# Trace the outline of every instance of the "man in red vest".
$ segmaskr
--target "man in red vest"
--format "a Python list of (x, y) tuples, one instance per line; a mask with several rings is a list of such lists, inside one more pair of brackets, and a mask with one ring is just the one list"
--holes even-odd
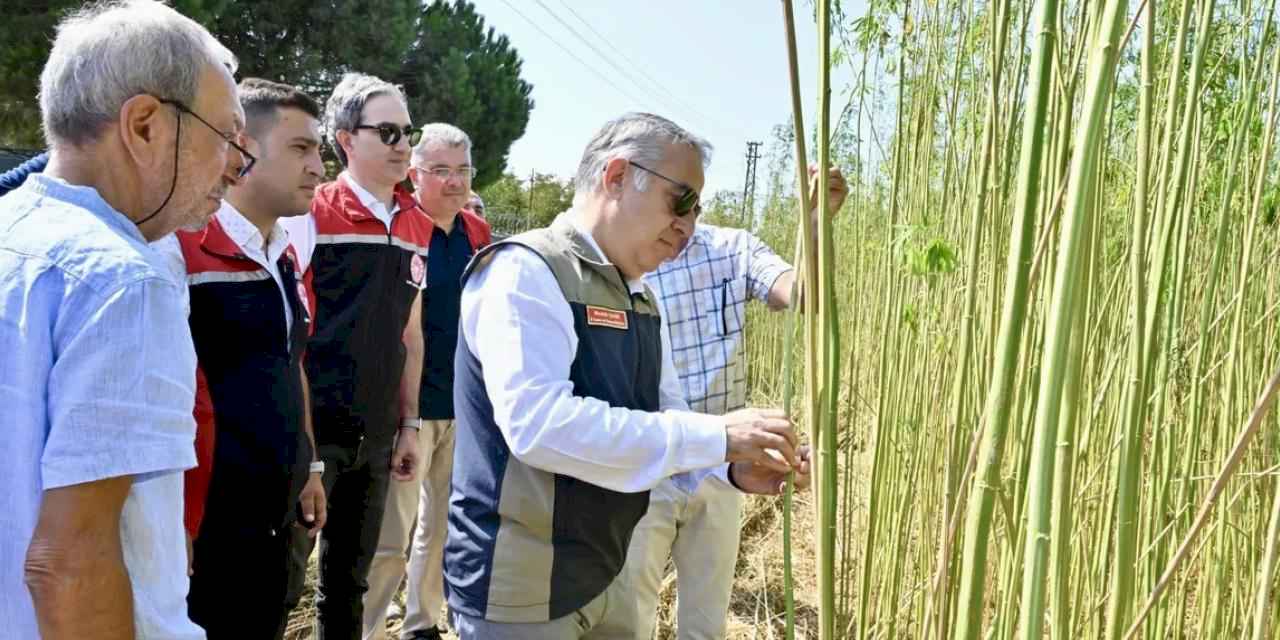
[[(324, 463), (323, 483), (328, 500), (328, 523), (320, 537), (320, 574), (317, 597), (317, 632), (326, 640), (360, 638), (368, 572), (378, 542), (390, 478), (409, 483), (415, 478), (420, 411), (418, 406), (423, 355), (421, 306), (431, 222), (401, 183), (407, 175), (411, 149), (422, 133), (411, 124), (404, 96), (398, 87), (371, 76), (350, 72), (343, 77), (325, 105), (326, 128), (339, 159), (346, 168), (335, 181), (319, 186), (309, 215), (291, 219), (289, 230), (315, 294), (314, 334), (308, 346), (306, 370), (311, 383), (314, 430), (320, 458)], [(309, 544), (295, 536), (295, 582), (304, 574)]]
[(244, 174), (230, 189), (212, 221), (202, 231), (176, 233), (176, 242), (160, 245), (183, 270), (189, 290), (190, 324), (198, 361), (196, 410), (198, 466), (186, 473), (186, 522), (193, 544), (191, 587), (188, 600), (191, 619), (206, 629), (210, 638), (282, 638), (287, 615), (289, 529), (299, 519), (316, 530), (325, 523), (324, 493), (312, 439), (306, 377), (301, 365), (312, 317), (311, 300), (287, 233), (278, 220), (305, 212), (325, 170), (320, 155), (319, 106), (312, 98), (290, 86), (250, 77), (239, 84), (239, 96), (246, 116), (245, 145), (253, 162), (237, 171)]

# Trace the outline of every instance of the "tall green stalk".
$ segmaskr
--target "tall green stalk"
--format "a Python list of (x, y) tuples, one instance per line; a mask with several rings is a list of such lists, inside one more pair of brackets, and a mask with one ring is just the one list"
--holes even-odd
[[(798, 176), (797, 187), (799, 210), (798, 216), (799, 236), (796, 264), (803, 269), (799, 287), (812, 288), (816, 279), (813, 270), (818, 266), (809, 259), (813, 254), (811, 235), (807, 227), (807, 217), (811, 200), (808, 192), (807, 163), (799, 81), (798, 63), (793, 9), (791, 0), (782, 0), (789, 71)], [(793, 289), (792, 296), (793, 304), (788, 319), (784, 341), (784, 408), (788, 416), (792, 415), (795, 322), (799, 319), (803, 321), (805, 330), (806, 371), (812, 367), (812, 321), (810, 315), (801, 313), (796, 308), (795, 300), (799, 298), (798, 291)], [(788, 477), (784, 496), (784, 576), (786, 640), (794, 640), (795, 628), (795, 609), (791, 530), (794, 487), (793, 478)], [(813, 399), (813, 387), (810, 383), (805, 402), (805, 418), (812, 430), (815, 410)]]
[(815, 473), (818, 490), (819, 628), (819, 640), (835, 640), (835, 560), (838, 504), (837, 433), (840, 348), (837, 303), (835, 296), (835, 257), (827, 190), (828, 170), (830, 166), (830, 0), (820, 0), (817, 13), (819, 58), (818, 63), (818, 174), (816, 200), (818, 214), (816, 259), (820, 276), (810, 308), (816, 316), (820, 331), (817, 336), (818, 370), (809, 380), (818, 384), (820, 401), (819, 432), (814, 444), (817, 449)]
[(1067, 374), (1082, 354), (1069, 351), (1075, 306), (1084, 304), (1080, 298), (1087, 244), (1092, 231), (1094, 193), (1105, 132), (1107, 115), (1127, 2), (1112, 0), (1108, 3), (1088, 64), (1085, 98), (1082, 113), (1084, 123), (1077, 133), (1069, 177), (1066, 208), (1062, 223), (1057, 265), (1042, 359), (1039, 398), (1032, 445), (1032, 457), (1028, 487), (1027, 542), (1025, 549), (1021, 618), (1024, 639), (1042, 636), (1048, 562), (1052, 543), (1050, 532), (1055, 458), (1059, 423), (1065, 417), (1063, 404), (1074, 405), (1079, 399), (1063, 396)]
[(1031, 73), (1015, 199), (1014, 225), (1006, 271), (1006, 288), (997, 347), (997, 358), (984, 413), (985, 425), (966, 516), (966, 525), (958, 607), (957, 637), (973, 640), (980, 636), (983, 618), (987, 555), (993, 509), (998, 486), (1002, 449), (1012, 403), (1017, 365), (1026, 315), (1027, 282), (1035, 232), (1035, 206), (1038, 198), (1044, 152), (1043, 131), (1047, 116), (1057, 18), (1057, 0), (1041, 0), (1037, 6), (1037, 38), (1030, 67)]
[[(992, 40), (991, 78), (978, 177), (978, 185), (974, 199), (967, 250), (966, 283), (963, 324), (957, 367), (959, 371), (967, 373), (972, 356), (976, 320), (980, 246), (986, 211), (992, 201), (987, 197), (993, 160), (1001, 86), (1001, 62), (1004, 58), (1004, 48), (1009, 22), (1008, 2), (999, 1), (992, 3), (992, 11), (999, 16), (999, 35)], [(947, 638), (948, 589), (950, 585), (950, 563), (956, 514), (952, 513), (952, 493), (955, 482), (950, 466), (954, 461), (952, 455), (947, 455), (946, 492), (943, 502), (938, 550), (936, 558), (936, 574), (926, 610), (925, 623), (936, 627), (939, 638)], [(963, 373), (955, 376), (951, 396), (951, 443), (961, 443), (968, 431), (965, 415), (966, 398), (972, 377)], [(955, 499), (955, 507), (961, 502)]]
[(1274, 494), (1266, 542), (1265, 554), (1258, 570), (1258, 582), (1254, 602), (1252, 640), (1266, 640), (1270, 619), (1273, 614), (1272, 585), (1280, 552), (1280, 485), (1272, 489)]

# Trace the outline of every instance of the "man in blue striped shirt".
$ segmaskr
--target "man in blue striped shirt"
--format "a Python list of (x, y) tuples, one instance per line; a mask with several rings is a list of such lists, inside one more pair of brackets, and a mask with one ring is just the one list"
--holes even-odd
[[(756, 298), (774, 311), (789, 308), (796, 277), (795, 269), (749, 231), (700, 223), (677, 255), (644, 278), (659, 298), (681, 387), (691, 411), (721, 415), (746, 407), (746, 367), (742, 356), (747, 300)], [(677, 628), (679, 640), (723, 639), (739, 543), (742, 493), (717, 477), (698, 478), (696, 485), (686, 476), (674, 476), (651, 490), (649, 509), (635, 530), (624, 571), (637, 597), (640, 623), (635, 638), (645, 640), (652, 638), (659, 590), (669, 554), (673, 557), (677, 572), (678, 603)], [(838, 168), (830, 170), (828, 202), (831, 212), (840, 210), (848, 189)]]
[(91, 5), (64, 18), (39, 82), (43, 129), (52, 149), (48, 168), (0, 199), (0, 425), (0, 451), (6, 452), (0, 474), (0, 634), (6, 638), (66, 638), (203, 640), (205, 633), (187, 618), (187, 563), (182, 522), (182, 470), (194, 464), (192, 408), (195, 384), (195, 359), (180, 288), (163, 260), (147, 243), (208, 221), (231, 178), (227, 173), (243, 118), (231, 73), (235, 58), (201, 26), (156, 1), (128, 0)]

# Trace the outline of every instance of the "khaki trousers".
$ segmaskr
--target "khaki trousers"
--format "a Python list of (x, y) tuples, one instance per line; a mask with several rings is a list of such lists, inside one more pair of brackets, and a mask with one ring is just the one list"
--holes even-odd
[(651, 640), (656, 625), (658, 597), (669, 557), (673, 558), (677, 577), (677, 639), (682, 640), (719, 640), (724, 638), (740, 539), (740, 523), (743, 495), (738, 490), (708, 477), (692, 496), (668, 479), (651, 490), (649, 509), (635, 529), (623, 573), (628, 592), (633, 595), (638, 607), (635, 640)]
[(579, 610), (548, 622), (532, 623), (507, 623), (493, 622), (460, 614), (450, 609), (450, 615), (454, 630), (460, 640), (631, 640), (637, 623), (635, 601), (620, 578), (613, 581), (605, 591)]

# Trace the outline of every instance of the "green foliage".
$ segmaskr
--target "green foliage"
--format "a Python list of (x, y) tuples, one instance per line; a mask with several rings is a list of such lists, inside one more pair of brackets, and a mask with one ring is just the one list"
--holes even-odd
[(709, 198), (704, 198), (702, 203), (703, 211), (697, 222), (720, 226), (744, 228), (751, 228), (743, 218), (741, 192), (730, 190), (719, 190)]
[(1264, 195), (1261, 205), (1261, 219), (1264, 225), (1269, 227), (1275, 224), (1278, 211), (1280, 208), (1280, 182), (1270, 186)]
[(441, 121), (451, 123), (467, 132), (473, 143), (473, 162), (477, 168), (476, 185), (481, 188), (501, 179), (511, 144), (524, 134), (533, 105), (531, 97), (532, 85), (520, 78), (522, 61), (506, 36), (495, 33), (467, 0), (437, 0), (422, 9), (417, 38), (410, 47), (403, 66), (393, 76), (405, 87), (415, 123)]
[(389, 78), (398, 67), (403, 53), (414, 39), (417, 5), (414, 0), (241, 0), (228, 2), (226, 8), (205, 25), (240, 59), (239, 77), (262, 77), (301, 86), (319, 100), (325, 99), (345, 71), (358, 71)]
[(507, 172), (478, 192), (485, 201), (488, 219), (497, 232), (509, 234), (549, 225), (556, 215), (570, 208), (574, 194), (572, 180), (560, 180), (551, 174), (535, 173), (528, 183)]
[(908, 267), (913, 275), (922, 276), (934, 276), (952, 273), (956, 266), (956, 250), (943, 239), (934, 238), (923, 246), (911, 252), (908, 258)]
[[(45, 0), (40, 2), (27, 2), (5, 7), (4, 20), (0, 22), (0, 88), (0, 145), (35, 149), (45, 147), (41, 127), (38, 100), (39, 75), (48, 57), (57, 24), (64, 16), (85, 4), (80, 0)], [(223, 8), (227, 0), (175, 0), (171, 3), (177, 10), (201, 22), (205, 22)]]
[[(415, 0), (173, 0), (175, 9), (203, 24), (240, 59), (239, 77), (261, 77), (297, 85), (322, 102), (345, 71), (360, 71), (403, 83), (415, 122), (446, 121), (465, 129), (473, 140), (473, 157), (478, 169), (477, 186), (485, 185), (501, 176), (511, 144), (524, 133), (532, 106), (531, 85), (520, 78), (521, 60), (506, 38), (487, 27), (470, 2), (437, 0), (424, 8)], [(79, 0), (51, 0), (7, 10), (0, 32), (0, 126), (0, 145), (42, 148), (37, 97), (38, 75), (46, 60), (58, 19), (84, 3)]]

